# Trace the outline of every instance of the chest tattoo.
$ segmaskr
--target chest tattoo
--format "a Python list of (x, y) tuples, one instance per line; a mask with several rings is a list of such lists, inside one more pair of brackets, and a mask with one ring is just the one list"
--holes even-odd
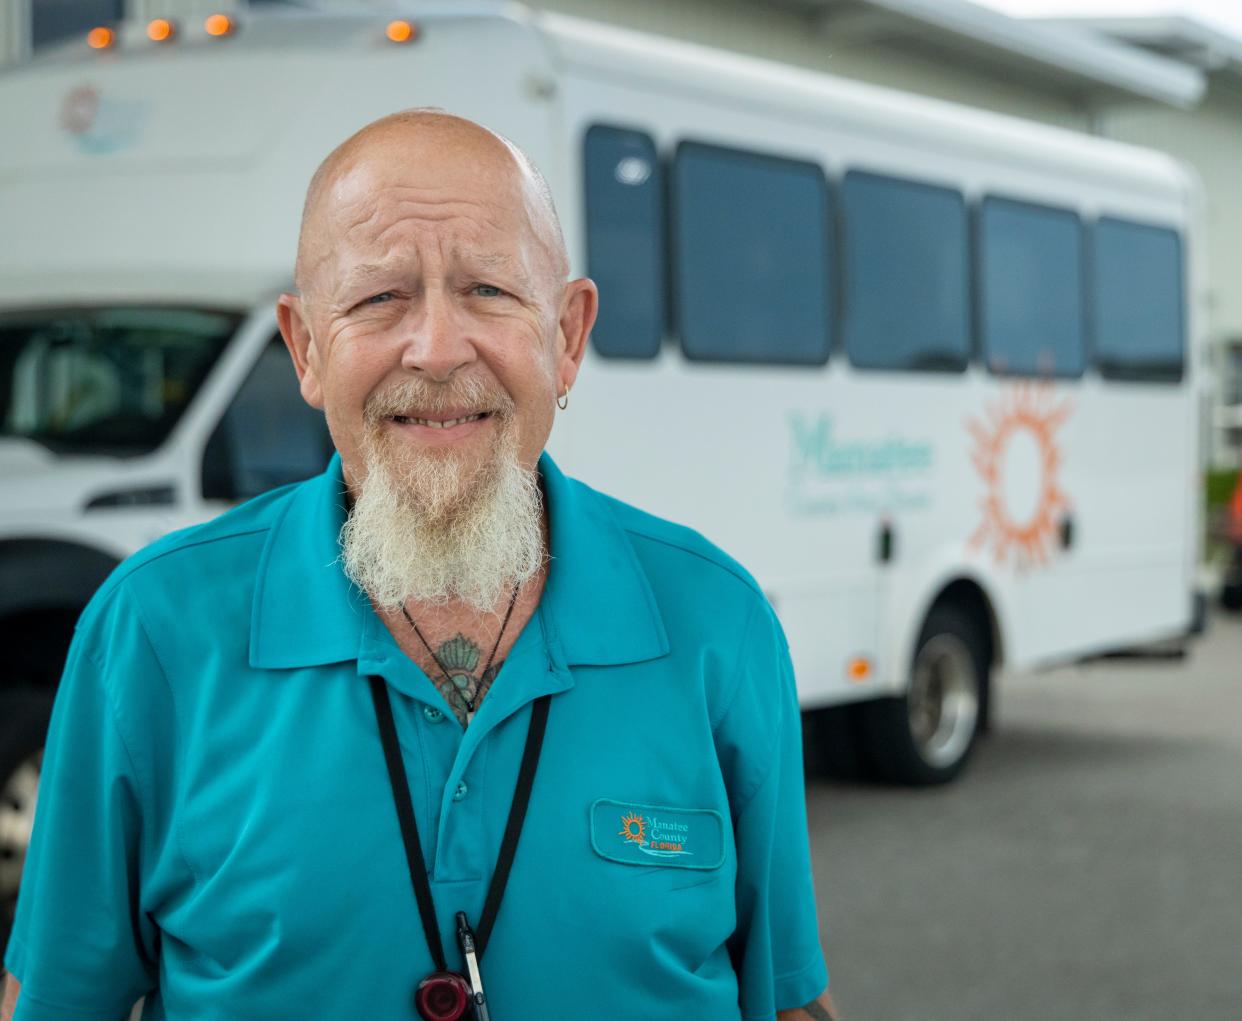
[(462, 726), (467, 726), (467, 706), (476, 711), (504, 662), (495, 662), (482, 673), (476, 674), (483, 657), (481, 647), (459, 632), (455, 637), (439, 645), (434, 654), (439, 666), (428, 664), (431, 668), (429, 675)]

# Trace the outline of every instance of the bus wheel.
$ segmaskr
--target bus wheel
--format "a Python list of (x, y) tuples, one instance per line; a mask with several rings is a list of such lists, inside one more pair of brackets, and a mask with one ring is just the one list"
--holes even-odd
[(853, 704), (814, 708), (802, 712), (804, 770), (807, 777), (818, 779), (824, 778), (843, 781), (863, 781), (871, 779), (871, 770), (864, 746), (864, 735), (858, 722), (859, 705)]
[(34, 686), (0, 691), (0, 945), (6, 944), (12, 923), (18, 890), (31, 835), (45, 737), (54, 693)]
[(965, 610), (953, 604), (934, 605), (922, 629), (912, 667), (907, 691), (903, 696), (866, 703), (860, 714), (872, 763), (878, 778), (897, 783), (924, 785), (948, 782), (961, 771), (973, 749), (980, 730), (989, 666), (977, 625)]

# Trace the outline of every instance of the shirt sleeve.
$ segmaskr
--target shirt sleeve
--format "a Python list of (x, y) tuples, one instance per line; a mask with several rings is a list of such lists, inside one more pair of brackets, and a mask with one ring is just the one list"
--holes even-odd
[(14, 1021), (115, 1021), (127, 1015), (135, 1002), (156, 985), (155, 927), (139, 908), (142, 799), (132, 759), (123, 739), (108, 691), (109, 670), (98, 658), (103, 655), (113, 662), (125, 636), (114, 634), (106, 644), (80, 627), (74, 636), (54, 706), (46, 742), (34, 825), (5, 964), (22, 984)]
[(728, 947), (738, 978), (741, 1013), (745, 1021), (775, 1021), (776, 1012), (803, 1006), (822, 994), (829, 981), (821, 946), (811, 867), (803, 781), (801, 719), (793, 669), (783, 630), (766, 600), (752, 615), (741, 657), (736, 694), (717, 728), (717, 744), (725, 746), (738, 867), (735, 896), (738, 922)]

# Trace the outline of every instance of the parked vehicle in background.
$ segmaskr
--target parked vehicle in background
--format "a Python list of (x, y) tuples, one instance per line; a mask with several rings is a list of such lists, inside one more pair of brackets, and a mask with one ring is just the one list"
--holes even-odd
[(0, 77), (0, 134), (23, 142), (0, 153), (0, 605), (0, 637), (10, 656), (0, 691), (0, 897), (13, 899), (34, 807), (42, 732), (77, 614), (115, 563), (168, 530), (202, 521), (243, 499), (321, 470), (331, 450), (322, 417), (302, 404), (275, 325), (274, 298), (290, 281), (303, 190), (320, 158), (365, 122), (406, 105), (438, 105), (496, 128), (527, 148), (554, 188), (574, 265), (600, 282), (603, 307), (569, 415), (555, 431), (549, 449), (568, 474), (701, 531), (749, 567), (774, 603), (788, 636), (803, 704), (857, 752), (864, 770), (903, 783), (940, 783), (959, 773), (986, 723), (996, 668), (1048, 664), (1185, 635), (1196, 628), (1194, 580), (1201, 547), (1198, 430), (1200, 329), (1195, 312), (1197, 184), (1183, 167), (1156, 153), (896, 92), (507, 5), (424, 7), (404, 43), (376, 13), (247, 12), (219, 38), (188, 25), (164, 44), (128, 24), (109, 50), (70, 44)]
[(1222, 535), (1227, 551), (1225, 566), (1222, 576), (1220, 594), (1220, 603), (1223, 608), (1233, 611), (1242, 610), (1242, 473), (1240, 471), (1230, 500), (1225, 510), (1223, 521)]

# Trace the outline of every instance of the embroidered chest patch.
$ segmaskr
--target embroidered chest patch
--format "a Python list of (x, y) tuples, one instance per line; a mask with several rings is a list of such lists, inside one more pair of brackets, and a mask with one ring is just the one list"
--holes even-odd
[(721, 815), (714, 810), (645, 805), (598, 798), (590, 807), (591, 844), (595, 852), (603, 858), (623, 863), (647, 866), (660, 865), (698, 869), (715, 869), (722, 865), (725, 857), (724, 826)]

